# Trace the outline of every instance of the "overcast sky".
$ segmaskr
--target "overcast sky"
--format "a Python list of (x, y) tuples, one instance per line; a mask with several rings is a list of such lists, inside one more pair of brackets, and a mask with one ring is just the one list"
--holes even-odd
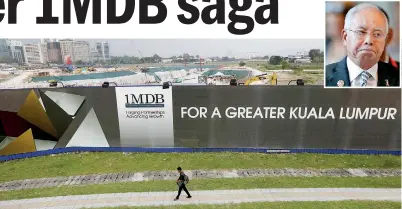
[[(315, 39), (292, 40), (256, 39), (246, 40), (240, 39), (234, 40), (236, 39), (134, 39), (128, 40), (116, 39), (98, 40), (92, 39), (84, 41), (90, 42), (91, 46), (94, 46), (97, 41), (106, 41), (110, 43), (111, 56), (121, 56), (125, 55), (132, 56), (152, 56), (153, 54), (157, 54), (162, 57), (166, 57), (177, 56), (186, 53), (193, 55), (200, 55), (201, 57), (222, 56), (243, 56), (248, 57), (252, 55), (259, 56), (266, 56), (279, 55), (281, 56), (294, 55), (298, 52), (307, 51), (314, 48), (324, 50), (324, 40), (322, 39), (315, 40)], [(30, 39), (28, 40), (21, 40), (25, 43), (39, 43), (41, 40)], [(84, 39), (75, 39), (79, 41)]]

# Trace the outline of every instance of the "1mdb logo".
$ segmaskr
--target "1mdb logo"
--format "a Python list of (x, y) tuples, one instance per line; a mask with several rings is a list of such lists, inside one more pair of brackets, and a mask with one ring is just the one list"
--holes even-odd
[(139, 95), (131, 94), (127, 94), (125, 95), (126, 99), (126, 105), (125, 103), (126, 108), (150, 108), (154, 107), (163, 108), (164, 106), (164, 95), (162, 94), (137, 94)]

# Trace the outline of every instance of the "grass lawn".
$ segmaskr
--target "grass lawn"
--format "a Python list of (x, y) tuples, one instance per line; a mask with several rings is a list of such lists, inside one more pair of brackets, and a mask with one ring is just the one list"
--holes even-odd
[(326, 202), (262, 202), (250, 203), (236, 204), (214, 205), (183, 205), (169, 206), (147, 207), (125, 207), (103, 208), (101, 209), (157, 209), (155, 208), (162, 209), (269, 209), (321, 209), (323, 208), (328, 209), (390, 209), (400, 209), (400, 202), (374, 201), (330, 201)]
[[(187, 188), (191, 191), (198, 190), (213, 190), (236, 189), (276, 188), (401, 188), (401, 177), (395, 177), (313, 177), (251, 177), (249, 178), (221, 179), (192, 179)], [(123, 183), (116, 183), (81, 186), (69, 186), (23, 190), (7, 191), (0, 192), (0, 200), (21, 199), (41, 197), (93, 194), (114, 193), (164, 191), (171, 191), (174, 197), (177, 187), (174, 181), (158, 180), (160, 181), (131, 182)]]
[(177, 166), (181, 166), (184, 170), (205, 169), (236, 169), (259, 168), (301, 168), (305, 169), (310, 168), (401, 168), (401, 160), (400, 156), (381, 155), (335, 155), (313, 154), (273, 154), (251, 153), (133, 153), (126, 155), (122, 153), (73, 153), (67, 154), (24, 159), (0, 163), (0, 182), (25, 179), (64, 176), (126, 172), (156, 171), (163, 170), (175, 170)]

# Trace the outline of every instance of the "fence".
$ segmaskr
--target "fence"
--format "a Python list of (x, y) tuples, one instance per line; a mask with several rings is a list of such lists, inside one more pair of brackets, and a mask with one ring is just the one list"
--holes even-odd
[(325, 89), (319, 86), (175, 86), (165, 89), (160, 86), (140, 86), (136, 87), (35, 89), (0, 90), (0, 152), (1, 160), (35, 156), (47, 153), (55, 153), (75, 151), (121, 151), (125, 150), (138, 151), (212, 151), (297, 152), (382, 154), (386, 153), (400, 155), (401, 139), (401, 89)]

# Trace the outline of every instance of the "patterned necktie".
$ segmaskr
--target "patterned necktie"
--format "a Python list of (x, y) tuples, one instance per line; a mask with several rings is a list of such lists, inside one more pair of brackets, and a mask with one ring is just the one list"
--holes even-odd
[(366, 86), (368, 81), (371, 76), (371, 74), (366, 71), (363, 71), (361, 74), (361, 79), (360, 77), (361, 81), (361, 86), (364, 87)]

